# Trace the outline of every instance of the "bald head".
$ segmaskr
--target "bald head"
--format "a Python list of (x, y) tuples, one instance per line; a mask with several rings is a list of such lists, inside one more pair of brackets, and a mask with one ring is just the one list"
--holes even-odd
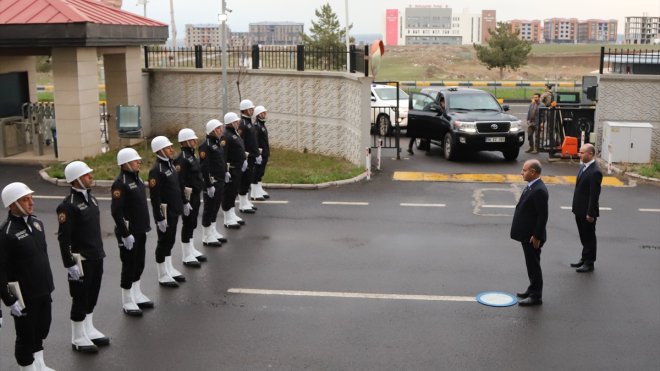
[(535, 159), (530, 159), (525, 162), (521, 171), (521, 175), (525, 181), (529, 182), (536, 179), (540, 177), (542, 169), (539, 161)]
[(586, 143), (581, 146), (579, 154), (582, 163), (587, 163), (594, 159), (595, 153), (595, 147), (590, 143)]

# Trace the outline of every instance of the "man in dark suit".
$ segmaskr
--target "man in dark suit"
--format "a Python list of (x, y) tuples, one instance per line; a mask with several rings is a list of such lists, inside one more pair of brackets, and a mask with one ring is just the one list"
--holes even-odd
[(546, 226), (548, 218), (548, 192), (544, 183), (541, 179), (541, 163), (537, 160), (529, 160), (524, 163), (521, 173), (524, 180), (528, 182), (522, 193), (515, 210), (511, 230), (510, 237), (515, 240), (521, 242), (524, 254), (530, 284), (526, 292), (516, 294), (521, 300), (518, 305), (525, 306), (542, 305), (543, 277), (540, 262), (541, 249), (546, 240)]
[(596, 259), (596, 250), (597, 244), (595, 232), (596, 220), (599, 215), (599, 198), (603, 176), (601, 171), (595, 161), (595, 149), (592, 144), (586, 143), (581, 148), (579, 153), (582, 163), (576, 181), (572, 206), (572, 212), (574, 213), (581, 242), (583, 246), (581, 259), (577, 263), (571, 264), (579, 273), (592, 272), (594, 269), (594, 263)]

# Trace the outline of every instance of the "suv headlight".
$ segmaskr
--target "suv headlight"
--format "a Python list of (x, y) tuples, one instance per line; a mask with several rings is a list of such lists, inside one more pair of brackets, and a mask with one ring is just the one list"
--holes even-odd
[(476, 123), (474, 122), (458, 121), (454, 121), (453, 125), (455, 129), (462, 132), (471, 133), (475, 133), (477, 132)]
[(512, 121), (510, 124), (510, 129), (509, 131), (513, 133), (518, 132), (520, 129), (521, 131), (521, 120), (516, 120), (518, 121)]

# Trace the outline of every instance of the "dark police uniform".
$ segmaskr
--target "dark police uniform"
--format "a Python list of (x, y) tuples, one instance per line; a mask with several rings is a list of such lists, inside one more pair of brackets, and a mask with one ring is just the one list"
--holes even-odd
[[(140, 178), (138, 172), (131, 172), (122, 169), (112, 185), (111, 190), (112, 199), (111, 204), (111, 213), (115, 223), (115, 235), (119, 246), (122, 265), (120, 287), (127, 290), (131, 289), (133, 282), (139, 281), (145, 265), (145, 256), (146, 234), (151, 230), (150, 226), (145, 185)], [(133, 235), (135, 241), (132, 250), (126, 249), (121, 238)]]
[(254, 175), (255, 163), (256, 157), (259, 157), (259, 147), (256, 133), (257, 129), (255, 124), (253, 124), (250, 117), (242, 116), (240, 122), (239, 131), (243, 140), (245, 151), (249, 153), (247, 158), (248, 162), (248, 168), (242, 175), (242, 179), (240, 184), (239, 193), (241, 195), (245, 195), (247, 194)]
[(241, 169), (246, 158), (245, 151), (245, 147), (242, 139), (233, 127), (229, 125), (225, 129), (222, 139), (225, 143), (224, 147), (225, 151), (225, 157), (228, 164), (231, 177), (231, 182), (225, 184), (224, 196), (222, 202), (222, 207), (223, 211), (228, 211), (234, 207), (239, 185), (240, 185), (243, 173), (242, 173)]
[(14, 318), (16, 332), (15, 355), (18, 365), (27, 366), (34, 362), (33, 353), (43, 350), (43, 341), (48, 335), (51, 322), (51, 294), (54, 289), (52, 274), (49, 261), (43, 223), (33, 215), (24, 218), (9, 214), (8, 218), (0, 227), (0, 297), (7, 306), (11, 306), (17, 300), (8, 289), (7, 282), (18, 282), (25, 304), (24, 316)]
[(100, 224), (100, 213), (97, 201), (88, 189), (84, 191), (87, 197), (82, 193), (72, 188), (70, 194), (57, 206), (57, 213), (59, 225), (58, 238), (63, 263), (66, 268), (73, 267), (76, 263), (72, 254), (76, 253), (81, 255), (83, 276), (78, 280), (74, 280), (69, 277), (69, 286), (72, 303), (70, 315), (71, 320), (77, 322), (83, 321), (88, 313), (93, 313), (99, 294), (103, 272), (103, 259), (106, 255), (103, 249)]
[[(174, 161), (176, 169), (179, 175), (180, 193), (184, 204), (189, 202), (192, 207), (192, 209), (188, 216), (182, 215), (181, 241), (185, 243), (189, 242), (193, 237), (194, 230), (197, 226), (197, 221), (199, 213), (199, 209), (201, 202), (201, 194), (204, 184), (201, 167), (199, 159), (195, 157), (195, 149), (191, 147), (182, 147), (179, 155)], [(184, 189), (186, 186), (192, 189), (190, 199), (186, 199)]]
[[(202, 216), (202, 226), (209, 227), (212, 223), (216, 222), (218, 212), (223, 199), (225, 174), (227, 170), (225, 155), (224, 143), (221, 138), (217, 138), (208, 134), (206, 138), (199, 146), (199, 152), (201, 169), (204, 185), (204, 208)], [(214, 186), (215, 190), (213, 198), (208, 197), (206, 189)]]
[[(155, 254), (157, 263), (163, 263), (166, 256), (170, 256), (175, 242), (176, 233), (176, 229), (179, 217), (182, 213), (183, 209), (182, 197), (178, 174), (172, 160), (163, 160), (157, 156), (157, 160), (149, 173), (149, 183), (152, 212), (156, 223), (165, 219), (167, 220), (167, 227), (165, 232), (161, 232), (157, 227), (158, 240)], [(161, 213), (161, 204), (167, 204), (166, 216)]]
[(257, 184), (262, 181), (262, 179), (265, 173), (265, 169), (269, 158), (270, 152), (269, 143), (268, 132), (265, 121), (258, 118), (256, 118), (255, 128), (257, 136), (258, 147), (261, 149), (262, 163), (258, 166), (255, 162), (255, 169), (252, 184)]

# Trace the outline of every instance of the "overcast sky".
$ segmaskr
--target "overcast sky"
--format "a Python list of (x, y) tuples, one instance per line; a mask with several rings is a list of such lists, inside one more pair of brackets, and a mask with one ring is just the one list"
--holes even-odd
[[(447, 5), (459, 14), (466, 7), (471, 13), (480, 13), (482, 9), (496, 9), (498, 22), (514, 19), (543, 19), (555, 17), (574, 17), (580, 19), (617, 19), (619, 23), (618, 32), (623, 35), (626, 16), (640, 16), (647, 12), (649, 16), (660, 16), (660, 0), (626, 0), (622, 1), (594, 0), (545, 0), (536, 1), (504, 0), (449, 0), (445, 1), (417, 0), (348, 0), (349, 21), (354, 25), (352, 33), (360, 34), (371, 33), (384, 34), (384, 25), (385, 9), (392, 8), (402, 9), (412, 4), (416, 5), (437, 4)], [(304, 22), (306, 33), (311, 25), (310, 21), (315, 18), (314, 11), (325, 3), (329, 3), (343, 24), (345, 20), (345, 0), (226, 0), (227, 6), (232, 12), (229, 17), (229, 25), (233, 31), (247, 31), (249, 23), (265, 21), (281, 21)], [(174, 4), (174, 13), (177, 29), (177, 39), (183, 39), (185, 32), (185, 24), (216, 23), (222, 0), (172, 0)], [(147, 17), (170, 24), (170, 0), (147, 0)], [(144, 6), (137, 4), (138, 0), (123, 0), (122, 9), (138, 14), (143, 15)]]

